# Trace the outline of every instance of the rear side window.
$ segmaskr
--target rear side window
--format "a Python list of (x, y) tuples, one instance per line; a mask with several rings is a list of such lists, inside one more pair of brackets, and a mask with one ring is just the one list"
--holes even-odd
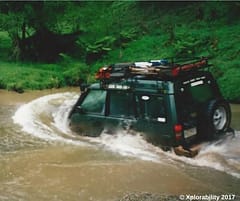
[(91, 90), (87, 95), (83, 101), (81, 105), (82, 109), (86, 112), (94, 113), (98, 113), (103, 114), (104, 112), (106, 96), (106, 91), (102, 90)]
[(207, 84), (202, 84), (204, 85), (194, 86), (189, 88), (189, 91), (192, 96), (193, 100), (199, 102), (204, 102), (209, 100), (213, 98), (213, 93), (209, 85)]
[(206, 79), (190, 82), (190, 80), (186, 85), (182, 84), (178, 90), (176, 102), (178, 112), (179, 116), (178, 114), (179, 119), (183, 122), (187, 122), (192, 124), (196, 124), (197, 112), (202, 109), (201, 105), (207, 102), (212, 99), (216, 96), (216, 92), (214, 91), (214, 87), (210, 80)]
[(199, 103), (203, 103), (213, 98), (214, 98), (215, 95), (213, 90), (212, 89), (211, 84), (205, 83), (202, 80), (202, 84), (196, 85), (192, 84), (192, 83), (182, 88), (181, 89), (181, 94), (180, 96), (182, 100), (181, 101), (181, 102), (188, 103), (194, 102)]
[(165, 108), (164, 101), (162, 96), (146, 95), (137, 95), (138, 112), (140, 116), (147, 118), (150, 118), (155, 119), (159, 121), (165, 122), (166, 120), (166, 113)]
[(130, 116), (134, 116), (134, 107), (133, 94), (129, 92), (123, 91), (112, 91), (111, 90), (109, 99), (110, 97), (109, 111), (110, 115), (117, 116), (125, 116), (123, 117)]

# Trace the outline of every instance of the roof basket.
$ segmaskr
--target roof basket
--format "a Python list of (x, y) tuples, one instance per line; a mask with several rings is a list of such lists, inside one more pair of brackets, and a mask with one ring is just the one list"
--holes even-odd
[(141, 75), (145, 77), (158, 79), (166, 77), (170, 77), (173, 78), (178, 76), (183, 73), (186, 73), (190, 71), (198, 70), (202, 68), (209, 67), (208, 60), (206, 57), (201, 57), (203, 58), (199, 58), (189, 59), (183, 63), (181, 62), (183, 64), (172, 62), (174, 61), (168, 62), (168, 60), (166, 59), (156, 60), (152, 60), (148, 62), (123, 63), (119, 63), (100, 68), (96, 75), (96, 79), (99, 79), (100, 81), (109, 82), (123, 79), (132, 78), (138, 75)]

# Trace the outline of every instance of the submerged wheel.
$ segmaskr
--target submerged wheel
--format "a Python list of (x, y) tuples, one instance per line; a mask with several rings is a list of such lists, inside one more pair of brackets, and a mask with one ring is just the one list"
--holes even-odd
[(215, 111), (214, 109), (213, 118), (213, 123), (216, 130), (223, 130), (226, 124), (227, 120), (227, 113), (226, 108), (222, 107), (224, 106), (219, 106), (218, 109), (217, 107)]
[(207, 105), (205, 112), (204, 118), (205, 118), (204, 122), (206, 127), (207, 133), (207, 138), (213, 139), (217, 137), (218, 137), (218, 135), (222, 134), (230, 127), (231, 117), (231, 112), (229, 104), (223, 99), (219, 99), (221, 100), (211, 100)]

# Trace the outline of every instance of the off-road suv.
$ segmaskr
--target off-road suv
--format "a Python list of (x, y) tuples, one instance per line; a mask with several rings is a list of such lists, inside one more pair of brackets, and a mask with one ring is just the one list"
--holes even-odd
[(158, 145), (165, 149), (173, 147), (176, 153), (181, 155), (192, 156), (197, 153), (190, 147), (203, 141), (216, 139), (230, 130), (231, 113), (229, 104), (222, 96), (216, 82), (211, 73), (207, 70), (210, 66), (206, 58), (199, 58), (182, 62), (180, 61), (176, 62), (165, 60), (155, 60), (148, 62), (124, 63), (116, 64), (101, 68), (97, 73), (96, 77), (101, 82), (93, 84), (85, 89), (70, 113), (70, 127), (75, 131), (83, 135), (93, 136), (97, 136), (105, 129), (108, 133), (113, 133), (121, 127), (142, 133), (148, 141)]

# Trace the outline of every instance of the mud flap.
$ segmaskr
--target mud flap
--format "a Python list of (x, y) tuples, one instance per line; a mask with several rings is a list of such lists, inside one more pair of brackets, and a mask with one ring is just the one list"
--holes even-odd
[(199, 152), (199, 151), (201, 147), (200, 145), (196, 145), (188, 149), (183, 148), (183, 146), (179, 145), (181, 146), (175, 147), (174, 146), (174, 151), (176, 155), (183, 156), (191, 158), (195, 157)]

